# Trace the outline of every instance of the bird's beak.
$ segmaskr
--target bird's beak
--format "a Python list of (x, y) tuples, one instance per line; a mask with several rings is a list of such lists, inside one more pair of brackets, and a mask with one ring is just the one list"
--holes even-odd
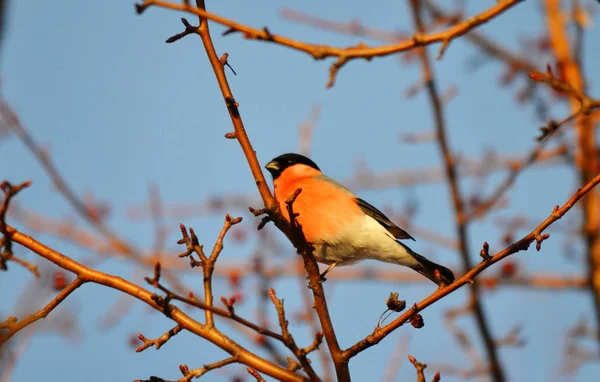
[(279, 170), (279, 165), (277, 162), (273, 161), (272, 161), (265, 165), (265, 168), (270, 172), (275, 172)]

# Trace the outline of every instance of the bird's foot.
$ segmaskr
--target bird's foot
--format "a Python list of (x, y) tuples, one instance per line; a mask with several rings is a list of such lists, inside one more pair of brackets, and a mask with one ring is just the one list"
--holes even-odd
[[(324, 274), (322, 274), (317, 278), (316, 282), (319, 284), (323, 284), (322, 283), (327, 280), (324, 276)], [(310, 280), (310, 276), (308, 276), (305, 278), (309, 281), (308, 283), (308, 287), (309, 289), (313, 289), (313, 285), (311, 281)]]
[(323, 273), (319, 275), (318, 282), (320, 283), (322, 283), (328, 280), (326, 278), (325, 276), (327, 272), (323, 272)]

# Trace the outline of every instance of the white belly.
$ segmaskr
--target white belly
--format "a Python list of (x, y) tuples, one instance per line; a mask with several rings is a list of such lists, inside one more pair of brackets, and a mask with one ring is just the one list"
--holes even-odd
[(418, 263), (407, 251), (402, 245), (398, 244), (393, 236), (387, 230), (371, 217), (365, 215), (362, 219), (355, 223), (339, 234), (334, 237), (326, 238), (320, 242), (313, 243), (315, 248), (314, 255), (318, 261), (327, 264), (335, 262), (339, 265), (349, 265), (365, 259), (371, 259), (408, 266), (413, 266)]

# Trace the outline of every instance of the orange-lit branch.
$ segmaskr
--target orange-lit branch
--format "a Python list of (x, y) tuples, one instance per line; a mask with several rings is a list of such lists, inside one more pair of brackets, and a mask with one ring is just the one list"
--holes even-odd
[[(600, 161), (597, 154), (598, 148), (595, 120), (585, 113), (581, 113), (581, 109), (589, 108), (590, 98), (584, 97), (586, 80), (580, 67), (575, 53), (573, 53), (567, 32), (566, 18), (560, 0), (546, 0), (544, 3), (551, 46), (557, 61), (558, 77), (566, 84), (567, 90), (565, 94), (570, 95), (572, 115), (575, 115), (577, 149), (575, 153), (579, 171), (580, 185), (586, 184), (600, 172)], [(586, 247), (587, 253), (589, 278), (594, 302), (597, 326), (600, 326), (600, 192), (592, 192), (582, 201), (583, 215), (581, 229)], [(558, 84), (553, 80), (553, 76), (548, 76), (548, 83), (556, 90)]]
[(392, 322), (374, 332), (344, 351), (343, 359), (348, 360), (362, 351), (378, 343), (389, 334), (410, 320), (410, 318), (436, 302), (467, 284), (472, 284), (476, 276), (492, 265), (519, 251), (527, 250), (532, 243), (536, 241), (536, 248), (539, 250), (543, 241), (548, 239), (549, 235), (543, 233), (550, 225), (564, 216), (577, 202), (600, 182), (600, 175), (598, 175), (574, 194), (562, 207), (556, 206), (548, 218), (523, 238), (507, 247), (488, 259), (483, 261), (471, 269), (453, 283), (446, 287), (439, 289), (435, 292), (417, 304)]
[(441, 56), (452, 40), (465, 34), (477, 27), (500, 15), (523, 0), (509, 0), (501, 1), (487, 10), (462, 22), (451, 27), (444, 31), (428, 34), (416, 34), (411, 38), (394, 44), (377, 47), (368, 47), (363, 43), (355, 47), (343, 48), (311, 44), (271, 33), (266, 27), (262, 29), (256, 29), (228, 19), (224, 17), (207, 12), (203, 6), (194, 7), (188, 4), (175, 4), (158, 0), (145, 0), (138, 8), (139, 13), (151, 5), (195, 14), (201, 18), (216, 22), (230, 28), (229, 33), (234, 31), (242, 33), (244, 38), (269, 42), (281, 45), (310, 54), (314, 59), (324, 59), (330, 57), (338, 58), (330, 67), (330, 77), (327, 87), (333, 86), (337, 72), (348, 61), (359, 58), (368, 59), (375, 57), (381, 57), (405, 51), (435, 43), (443, 43), (439, 53)]
[(276, 379), (295, 381), (303, 381), (302, 377), (269, 362), (249, 351), (226, 336), (215, 328), (203, 325), (192, 318), (175, 306), (166, 302), (158, 296), (139, 286), (131, 283), (119, 277), (91, 269), (52, 249), (7, 225), (8, 236), (15, 242), (29, 249), (49, 261), (70, 272), (76, 274), (80, 282), (91, 282), (121, 291), (145, 303), (154, 309), (165, 314), (182, 328), (210, 341), (228, 353), (237, 357), (239, 362), (250, 366)]
[(77, 278), (69, 284), (49, 303), (45, 307), (34, 314), (32, 314), (21, 320), (19, 320), (15, 317), (10, 317), (2, 324), (0, 324), (0, 347), (13, 336), (21, 330), (37, 321), (46, 317), (73, 292), (85, 282), (81, 278)]

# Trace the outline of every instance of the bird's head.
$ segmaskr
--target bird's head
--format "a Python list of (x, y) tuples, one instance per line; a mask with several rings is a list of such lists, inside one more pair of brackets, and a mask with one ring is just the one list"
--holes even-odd
[(293, 153), (287, 153), (279, 156), (275, 158), (265, 165), (265, 167), (271, 174), (275, 181), (286, 169), (293, 167), (300, 171), (306, 170), (307, 171), (314, 172), (314, 170), (320, 172), (319, 167), (310, 159), (302, 155)]

